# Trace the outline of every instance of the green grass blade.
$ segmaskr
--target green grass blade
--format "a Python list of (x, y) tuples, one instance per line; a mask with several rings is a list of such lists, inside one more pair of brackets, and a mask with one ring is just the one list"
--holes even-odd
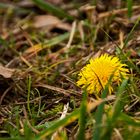
[(135, 29), (139, 23), (140, 19), (139, 17), (136, 22), (135, 23), (135, 24), (128, 35), (127, 36), (127, 37), (124, 42), (123, 48), (125, 48), (127, 45), (132, 36)]
[[(139, 73), (140, 73), (140, 69), (132, 62), (132, 60), (127, 58), (126, 54), (124, 54), (123, 50), (120, 48), (118, 44), (114, 42), (116, 44), (116, 48), (117, 54), (122, 56), (122, 59), (126, 61), (127, 59), (127, 63), (129, 67), (134, 69)], [(127, 36), (124, 42), (123, 48), (124, 50), (127, 45), (132, 36), (135, 29), (139, 23), (140, 19), (140, 17), (135, 23), (135, 24), (128, 35)], [(105, 32), (107, 31), (104, 31), (101, 27), (102, 30), (112, 41), (113, 42), (112, 38)]]
[(28, 14), (32, 12), (30, 9), (27, 9), (16, 6), (11, 4), (5, 3), (0, 2), (0, 9), (5, 9), (3, 10), (7, 9), (11, 9), (15, 12), (24, 14)]
[(122, 92), (125, 90), (128, 83), (128, 79), (125, 79), (125, 81), (124, 79), (121, 85), (121, 87), (120, 85), (117, 93), (117, 98), (113, 107), (113, 114), (111, 118), (110, 117), (107, 121), (106, 120), (107, 126), (105, 130), (104, 135), (102, 135), (102, 139), (103, 138), (106, 140), (110, 139), (111, 135), (113, 131), (114, 125), (116, 123), (119, 116), (124, 106), (124, 105), (121, 100), (122, 96)]
[(55, 122), (55, 123), (47, 128), (35, 137), (37, 138), (35, 139), (39, 140), (44, 138), (48, 136), (57, 130), (61, 127), (63, 127), (69, 124), (79, 118), (80, 112), (80, 110), (78, 109), (74, 111), (69, 115), (63, 119)]
[(2, 38), (0, 36), (0, 46), (1, 44), (5, 47), (8, 47), (8, 42)]
[(34, 3), (42, 9), (51, 13), (59, 17), (69, 19), (67, 20), (72, 20), (75, 19), (66, 12), (62, 10), (62, 9), (55, 6), (51, 4), (46, 1), (40, 0), (33, 0)]
[[(100, 136), (101, 126), (100, 128), (102, 121), (102, 119), (104, 108), (105, 103), (104, 102), (98, 106), (97, 111), (95, 115), (96, 124), (95, 125), (93, 137), (93, 140), (100, 140)], [(107, 96), (108, 90), (108, 88), (107, 85), (102, 93), (102, 98), (105, 98)]]
[(61, 35), (59, 35), (51, 39), (46, 41), (44, 43), (40, 43), (37, 45), (40, 45), (43, 49), (52, 47), (52, 46), (56, 45), (65, 40), (69, 38), (70, 33), (65, 33)]
[(70, 34), (71, 33), (64, 33), (64, 34), (57, 36), (47, 41), (45, 41), (44, 46), (45, 44), (44, 49), (46, 45), (47, 48), (57, 44), (67, 39), (68, 39), (68, 38)]
[[(118, 55), (121, 55), (122, 56), (122, 60), (126, 60), (125, 61), (127, 60), (127, 63), (129, 67), (134, 69), (139, 73), (140, 73), (140, 69), (135, 65), (131, 59), (127, 58), (126, 54), (123, 53), (122, 49), (117, 46), (116, 50), (117, 50)], [(127, 37), (124, 42), (123, 48), (124, 50), (127, 45), (130, 39), (132, 38), (133, 34), (134, 31), (138, 24), (139, 24), (140, 18), (138, 18), (138, 19), (135, 23), (135, 24), (128, 35), (127, 36)]]
[(84, 90), (83, 95), (83, 99), (81, 104), (80, 111), (79, 126), (79, 131), (78, 135), (77, 140), (85, 140), (85, 132), (86, 120), (86, 116), (87, 102), (87, 94), (86, 90)]
[(126, 114), (122, 112), (119, 114), (119, 121), (125, 122), (127, 125), (130, 125), (134, 127), (138, 127), (139, 129), (140, 125), (140, 121), (137, 120), (136, 122), (135, 119), (134, 119)]
[(124, 63), (125, 61), (128, 66), (130, 70), (131, 68), (135, 70), (140, 74), (140, 70), (137, 65), (134, 64), (132, 60), (128, 58), (126, 54), (121, 51), (117, 50), (120, 52), (118, 54), (120, 57), (122, 61), (123, 59)]
[(122, 94), (124, 90), (125, 90), (128, 83), (128, 79), (127, 79), (123, 80), (123, 81), (118, 90), (117, 94), (117, 98), (114, 105), (113, 110), (112, 122), (114, 122), (116, 120), (120, 113), (123, 107), (121, 103), (121, 99), (123, 94)]
[(26, 140), (23, 138), (19, 137), (17, 138), (0, 138), (0, 140)]
[(8, 41), (6, 41), (2, 38), (0, 36), (0, 56), (2, 52), (3, 52), (4, 48), (8, 48)]
[(129, 19), (132, 15), (132, 12), (133, 0), (127, 0), (127, 4), (128, 14)]
[(99, 137), (98, 140), (100, 139), (104, 139), (106, 140), (110, 139), (111, 135), (113, 131), (114, 125), (116, 123), (119, 116), (124, 106), (124, 105), (121, 101), (122, 96), (122, 92), (125, 90), (128, 83), (128, 81), (126, 78), (122, 83), (118, 90), (117, 97), (115, 104), (113, 108), (113, 114), (111, 118), (110, 117), (106, 120), (106, 124), (107, 124), (104, 132), (102, 136), (103, 137)]
[[(93, 140), (100, 140), (101, 136), (101, 131), (102, 117), (103, 115), (105, 102), (104, 102), (98, 106), (97, 111), (95, 115), (96, 124), (95, 122), (95, 124), (93, 136)], [(111, 82), (114, 75), (115, 70), (112, 75), (110, 77), (107, 84), (106, 85), (102, 93), (100, 94), (102, 94), (101, 97), (102, 99), (106, 98), (106, 97), (108, 93), (109, 88), (108, 90), (109, 85)]]
[(27, 101), (27, 108), (29, 112), (30, 116), (31, 114), (30, 103), (30, 99), (31, 87), (31, 76), (29, 76), (28, 79), (28, 86), (27, 84), (28, 88)]

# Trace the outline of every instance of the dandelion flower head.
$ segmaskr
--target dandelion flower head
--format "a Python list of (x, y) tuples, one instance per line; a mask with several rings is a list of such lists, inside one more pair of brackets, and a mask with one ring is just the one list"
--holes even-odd
[[(79, 76), (79, 80), (77, 81), (77, 85), (83, 87), (81, 88), (85, 88), (86, 87), (88, 92), (91, 94), (94, 93), (99, 94), (105, 87), (108, 83), (109, 82), (108, 88), (110, 94), (113, 90), (112, 84), (114, 83), (119, 84), (122, 80), (122, 78), (128, 78), (128, 69), (125, 67), (128, 65), (121, 63), (118, 57), (112, 56), (107, 55), (109, 54), (104, 54), (99, 57), (94, 59), (90, 59), (88, 64), (81, 70), (78, 76)], [(109, 81), (110, 79), (110, 83)]]

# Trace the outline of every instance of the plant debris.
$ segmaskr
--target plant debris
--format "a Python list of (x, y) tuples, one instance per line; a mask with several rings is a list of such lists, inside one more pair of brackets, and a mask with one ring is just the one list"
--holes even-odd
[[(93, 139), (97, 140), (102, 139), (136, 139), (140, 137), (140, 111), (139, 107), (140, 103), (140, 58), (140, 36), (140, 8), (139, 1), (135, 1), (129, 0), (125, 1), (115, 0), (108, 1), (98, 0), (97, 2), (81, 0), (70, 1), (66, 0), (34, 0), (30, 1), (26, 0), (21, 1), (19, 0), (0, 0), (0, 35), (0, 124), (0, 139), (10, 139), (17, 138), (17, 140), (28, 139), (35, 140), (53, 139), (88, 140)], [(94, 94), (89, 94), (87, 88), (82, 89), (77, 86), (78, 74), (84, 66), (88, 64), (89, 60), (99, 57), (104, 54), (111, 56), (116, 56), (124, 64), (126, 64), (129, 71), (129, 75), (128, 79), (122, 80), (122, 83), (118, 84), (113, 83), (112, 95), (109, 96), (108, 89), (105, 85), (100, 98), (96, 98)]]

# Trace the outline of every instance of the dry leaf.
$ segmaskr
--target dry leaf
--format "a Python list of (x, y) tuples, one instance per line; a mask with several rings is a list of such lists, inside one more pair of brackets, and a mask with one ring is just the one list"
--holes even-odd
[(58, 24), (59, 23), (61, 23), (61, 20), (54, 16), (48, 15), (42, 15), (40, 16), (36, 16), (34, 20), (34, 24), (33, 22), (34, 26), (34, 27), (39, 28), (43, 27), (46, 26), (44, 27), (50, 26), (54, 26)]
[(0, 75), (1, 75), (5, 78), (11, 78), (13, 74), (15, 71), (15, 69), (5, 68), (7, 67), (0, 66)]
[(44, 27), (49, 29), (56, 28), (54, 27), (59, 28), (64, 30), (68, 30), (68, 32), (71, 28), (71, 27), (68, 23), (64, 23), (63, 21), (58, 18), (54, 16), (48, 15), (39, 15), (41, 16), (36, 16), (34, 19), (33, 24), (35, 28), (43, 28)]

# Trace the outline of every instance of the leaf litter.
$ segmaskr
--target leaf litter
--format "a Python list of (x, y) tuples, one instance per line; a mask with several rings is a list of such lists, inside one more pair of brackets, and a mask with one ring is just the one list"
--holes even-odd
[[(39, 134), (44, 127), (38, 129), (47, 122), (50, 123), (56, 120), (62, 121), (65, 127), (61, 127), (52, 135), (52, 139), (61, 138), (60, 131), (72, 139), (76, 138), (78, 131), (77, 117), (70, 121), (70, 124), (65, 125), (66, 124), (61, 119), (64, 114), (64, 118), (76, 109), (80, 107), (82, 96), (82, 91), (76, 84), (77, 78), (77, 74), (90, 58), (94, 58), (106, 53), (113, 55), (119, 55), (120, 58), (124, 59), (122, 54), (125, 53), (127, 59), (123, 60), (129, 64), (129, 60), (131, 60), (131, 66), (130, 70), (133, 77), (134, 84), (129, 91), (130, 96), (128, 97), (131, 101), (124, 106), (125, 111), (134, 118), (139, 116), (139, 109), (137, 109), (139, 104), (139, 81), (140, 83), (138, 70), (140, 63), (139, 58), (140, 54), (139, 43), (140, 45), (139, 36), (140, 32), (139, 26), (139, 5), (135, 6), (132, 6), (132, 15), (129, 19), (127, 16), (127, 9), (123, 1), (121, 5), (114, 3), (101, 5), (98, 3), (94, 6), (88, 1), (77, 2), (74, 4), (68, 1), (59, 0), (57, 1), (49, 1), (50, 3), (58, 8), (60, 7), (66, 11), (66, 15), (70, 15), (73, 16), (73, 21), (63, 15), (61, 16), (56, 16), (62, 12), (56, 14), (41, 8), (34, 2), (25, 0), (21, 1), (11, 1), (7, 0), (4, 2), (0, 2), (1, 11), (0, 9), (1, 26), (0, 33), (1, 33), (0, 42), (0, 107), (0, 136), (5, 137), (10, 136), (12, 132), (11, 127), (17, 129), (15, 123), (19, 123), (20, 134), (25, 135), (23, 124), (27, 121), (27, 125), (35, 134)], [(89, 102), (87, 106), (87, 112), (90, 113), (95, 111), (97, 106), (103, 102), (110, 102), (112, 105), (115, 101), (116, 95), (107, 97), (107, 99), (96, 101), (93, 94), (88, 97)], [(91, 139), (92, 135), (91, 128), (90, 129), (91, 122), (88, 123), (86, 134), (87, 139)], [(115, 129), (112, 138), (118, 138), (122, 137), (119, 133), (124, 130)], [(132, 29), (134, 30), (125, 47), (124, 43)], [(112, 6), (117, 4), (119, 8), (117, 9)], [(133, 91), (137, 91), (136, 95), (130, 94), (135, 92)], [(18, 121), (14, 120), (18, 115)], [(138, 21), (136, 27), (133, 29), (137, 21)], [(91, 100), (93, 104), (89, 104)], [(29, 88), (29, 82), (31, 87)], [(31, 115), (29, 112), (31, 109)]]

